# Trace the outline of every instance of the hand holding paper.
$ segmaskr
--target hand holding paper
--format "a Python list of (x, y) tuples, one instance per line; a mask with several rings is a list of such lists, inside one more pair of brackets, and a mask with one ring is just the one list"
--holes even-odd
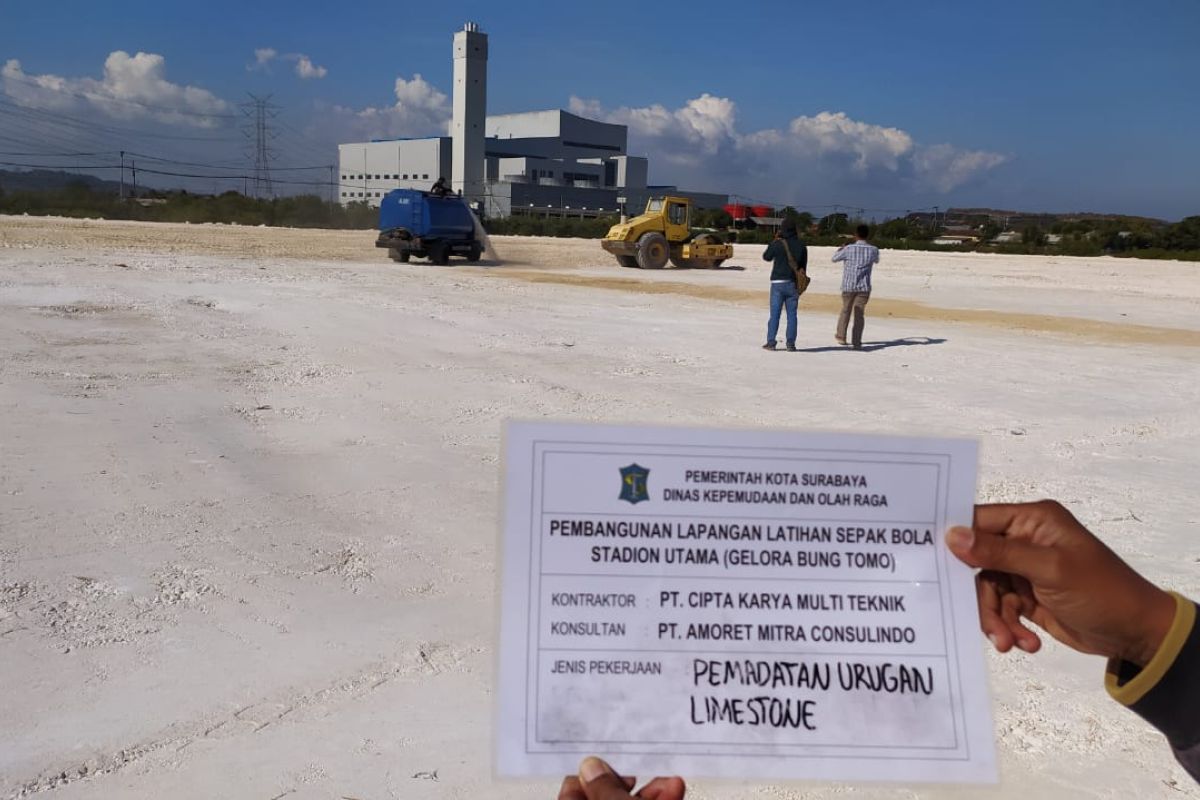
[(597, 757), (588, 757), (581, 762), (579, 776), (568, 776), (563, 782), (558, 795), (558, 800), (683, 800), (685, 793), (685, 783), (680, 777), (659, 777), (652, 780), (635, 794), (631, 793), (636, 784), (636, 778), (619, 776), (611, 766)]
[(964, 563), (984, 570), (976, 577), (981, 627), (1001, 653), (1015, 646), (1032, 653), (1040, 649), (1040, 637), (1021, 622), (1021, 616), (1029, 619), (1063, 643), (1080, 652), (1115, 657), (1141, 666), (1149, 663), (1174, 620), (1176, 604), (1171, 595), (1144, 579), (1077, 521), (1071, 513), (1057, 502), (977, 506), (973, 528), (960, 527), (950, 530), (946, 544)]

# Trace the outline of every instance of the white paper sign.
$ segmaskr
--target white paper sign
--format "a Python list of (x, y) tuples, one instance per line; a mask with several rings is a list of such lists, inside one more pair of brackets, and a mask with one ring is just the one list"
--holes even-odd
[(972, 574), (942, 545), (945, 529), (972, 521), (977, 455), (974, 441), (772, 431), (736, 431), (514, 423), (507, 428), (496, 742), (499, 775), (568, 775), (588, 753), (604, 756), (623, 774), (798, 779), (995, 782), (994, 743)]

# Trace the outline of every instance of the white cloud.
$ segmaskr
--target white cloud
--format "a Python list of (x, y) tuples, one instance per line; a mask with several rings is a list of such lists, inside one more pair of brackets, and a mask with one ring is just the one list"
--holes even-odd
[(585, 99), (572, 95), (569, 99), (568, 109), (574, 114), (588, 118), (595, 119), (602, 119), (606, 113), (599, 101), (594, 99)]
[(568, 108), (575, 114), (627, 125), (634, 136), (658, 141), (662, 145), (660, 156), (669, 161), (683, 165), (699, 163), (705, 156), (713, 156), (724, 146), (736, 140), (735, 121), (736, 109), (733, 101), (706, 93), (689, 101), (680, 109), (670, 110), (660, 104), (638, 108), (622, 107), (606, 113), (598, 101), (571, 97)]
[(278, 52), (273, 48), (266, 47), (254, 49), (255, 62), (247, 66), (248, 70), (262, 69), (266, 68), (268, 64), (278, 56)]
[(308, 55), (301, 53), (285, 53), (281, 54), (273, 47), (263, 47), (254, 49), (255, 61), (247, 65), (246, 69), (251, 72), (260, 71), (270, 72), (272, 62), (277, 61), (292, 62), (295, 74), (302, 79), (320, 79), (326, 77), (328, 70), (324, 66), (316, 65)]
[(295, 54), (295, 72), (301, 79), (319, 79), (324, 78), (327, 74), (326, 67), (314, 65), (307, 55), (299, 54)]
[(803, 116), (793, 119), (788, 127), (787, 142), (802, 152), (814, 152), (818, 155), (849, 155), (852, 160), (852, 169), (863, 174), (875, 167), (895, 171), (899, 168), (900, 160), (912, 152), (913, 141), (910, 135), (900, 129), (875, 125), (850, 119), (844, 112), (822, 112), (812, 117)]
[(319, 127), (325, 129), (327, 135), (340, 141), (360, 141), (377, 138), (446, 135), (451, 115), (449, 97), (428, 83), (420, 74), (414, 74), (410, 80), (400, 76), (396, 78), (393, 89), (396, 100), (393, 105), (358, 109), (335, 105), (327, 113), (318, 115), (316, 122)]
[(913, 161), (916, 174), (942, 192), (947, 192), (969, 181), (978, 175), (1005, 163), (1009, 159), (1005, 155), (984, 151), (961, 150), (948, 144), (939, 144), (919, 149), (914, 155)]
[[(803, 192), (809, 196), (818, 184), (824, 192), (852, 185), (859, 192), (865, 183), (888, 187), (908, 181), (910, 190), (949, 192), (1007, 161), (1005, 156), (984, 151), (961, 150), (948, 145), (920, 146), (907, 131), (853, 119), (843, 112), (823, 111), (814, 115), (794, 117), (784, 129), (772, 128), (742, 133), (736, 126), (736, 105), (732, 100), (705, 93), (672, 110), (662, 105), (606, 110), (597, 100), (570, 97), (570, 110), (583, 116), (628, 125), (632, 151), (649, 154), (657, 181), (677, 181), (695, 189), (739, 185), (763, 192), (766, 197), (783, 197), (789, 192)], [(665, 170), (655, 169), (656, 162), (667, 165)]]
[(219, 122), (215, 117), (229, 113), (231, 105), (206, 89), (174, 83), (166, 79), (165, 59), (161, 55), (142, 52), (131, 55), (124, 51), (114, 51), (106, 58), (102, 78), (98, 80), (90, 77), (70, 78), (50, 74), (32, 75), (24, 72), (18, 59), (8, 60), (0, 71), (4, 93), (24, 106), (55, 110), (97, 110), (111, 117), (123, 119), (151, 118), (158, 121), (211, 128)]

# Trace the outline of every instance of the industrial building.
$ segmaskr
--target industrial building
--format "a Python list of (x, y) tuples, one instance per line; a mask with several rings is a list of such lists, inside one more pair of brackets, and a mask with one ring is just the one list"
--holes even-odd
[(376, 206), (388, 191), (398, 188), (427, 189), (440, 177), (448, 178), (450, 187), (491, 216), (530, 214), (560, 216), (591, 216), (618, 213), (623, 206), (638, 214), (650, 196), (669, 194), (689, 196), (698, 208), (721, 208), (728, 196), (647, 184), (649, 168), (647, 158), (627, 155), (627, 126), (587, 119), (560, 109), (493, 116), (486, 116), (488, 39), (475, 24), (469, 23), (454, 36), (454, 87), (450, 136), (339, 144), (340, 203), (366, 202)]

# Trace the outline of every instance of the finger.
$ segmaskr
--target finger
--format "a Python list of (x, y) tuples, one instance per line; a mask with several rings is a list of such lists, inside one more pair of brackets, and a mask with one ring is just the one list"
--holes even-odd
[(1022, 622), (1021, 616), (1025, 610), (1025, 604), (1018, 593), (1007, 593), (1001, 599), (1001, 616), (1013, 635), (1017, 646), (1024, 651), (1031, 653), (1037, 652), (1040, 647), (1040, 638)]
[(558, 794), (557, 800), (586, 800), (586, 795), (578, 777), (576, 776), (567, 776), (563, 781)]
[(979, 504), (974, 507), (973, 528), (978, 531), (996, 534), (1006, 533), (1013, 525), (1019, 514), (1028, 509), (1026, 504)]
[(634, 785), (631, 779), (622, 779), (605, 761), (593, 756), (584, 759), (580, 765), (579, 778), (587, 800), (631, 800), (630, 791)]
[(1027, 541), (963, 527), (954, 527), (946, 534), (946, 543), (952, 553), (969, 566), (1019, 575), (1036, 584), (1043, 585), (1053, 582), (1057, 575), (1057, 555), (1054, 549), (1033, 544)]
[(685, 784), (682, 778), (677, 777), (658, 777), (653, 779), (638, 793), (637, 797), (643, 800), (683, 800), (686, 790)]
[(985, 572), (976, 576), (976, 583), (981, 629), (992, 643), (996, 650), (1001, 653), (1006, 653), (1015, 645), (1015, 639), (1000, 615), (1000, 592), (993, 577)]
[(1087, 532), (1071, 512), (1060, 503), (1051, 499), (1028, 503), (979, 505), (975, 507), (973, 527), (980, 531), (1017, 538), (1033, 540), (1046, 545)]
[(1018, 646), (1030, 653), (1036, 652), (1040, 649), (1042, 641), (1040, 633), (1025, 622), (1027, 620), (1047, 631), (1053, 630), (1042, 624), (1046, 619), (1045, 609), (1038, 601), (1031, 584), (1023, 578), (1015, 578), (1012, 583), (1012, 590), (1021, 600), (1021, 622), (1020, 637), (1023, 644), (1019, 642)]

